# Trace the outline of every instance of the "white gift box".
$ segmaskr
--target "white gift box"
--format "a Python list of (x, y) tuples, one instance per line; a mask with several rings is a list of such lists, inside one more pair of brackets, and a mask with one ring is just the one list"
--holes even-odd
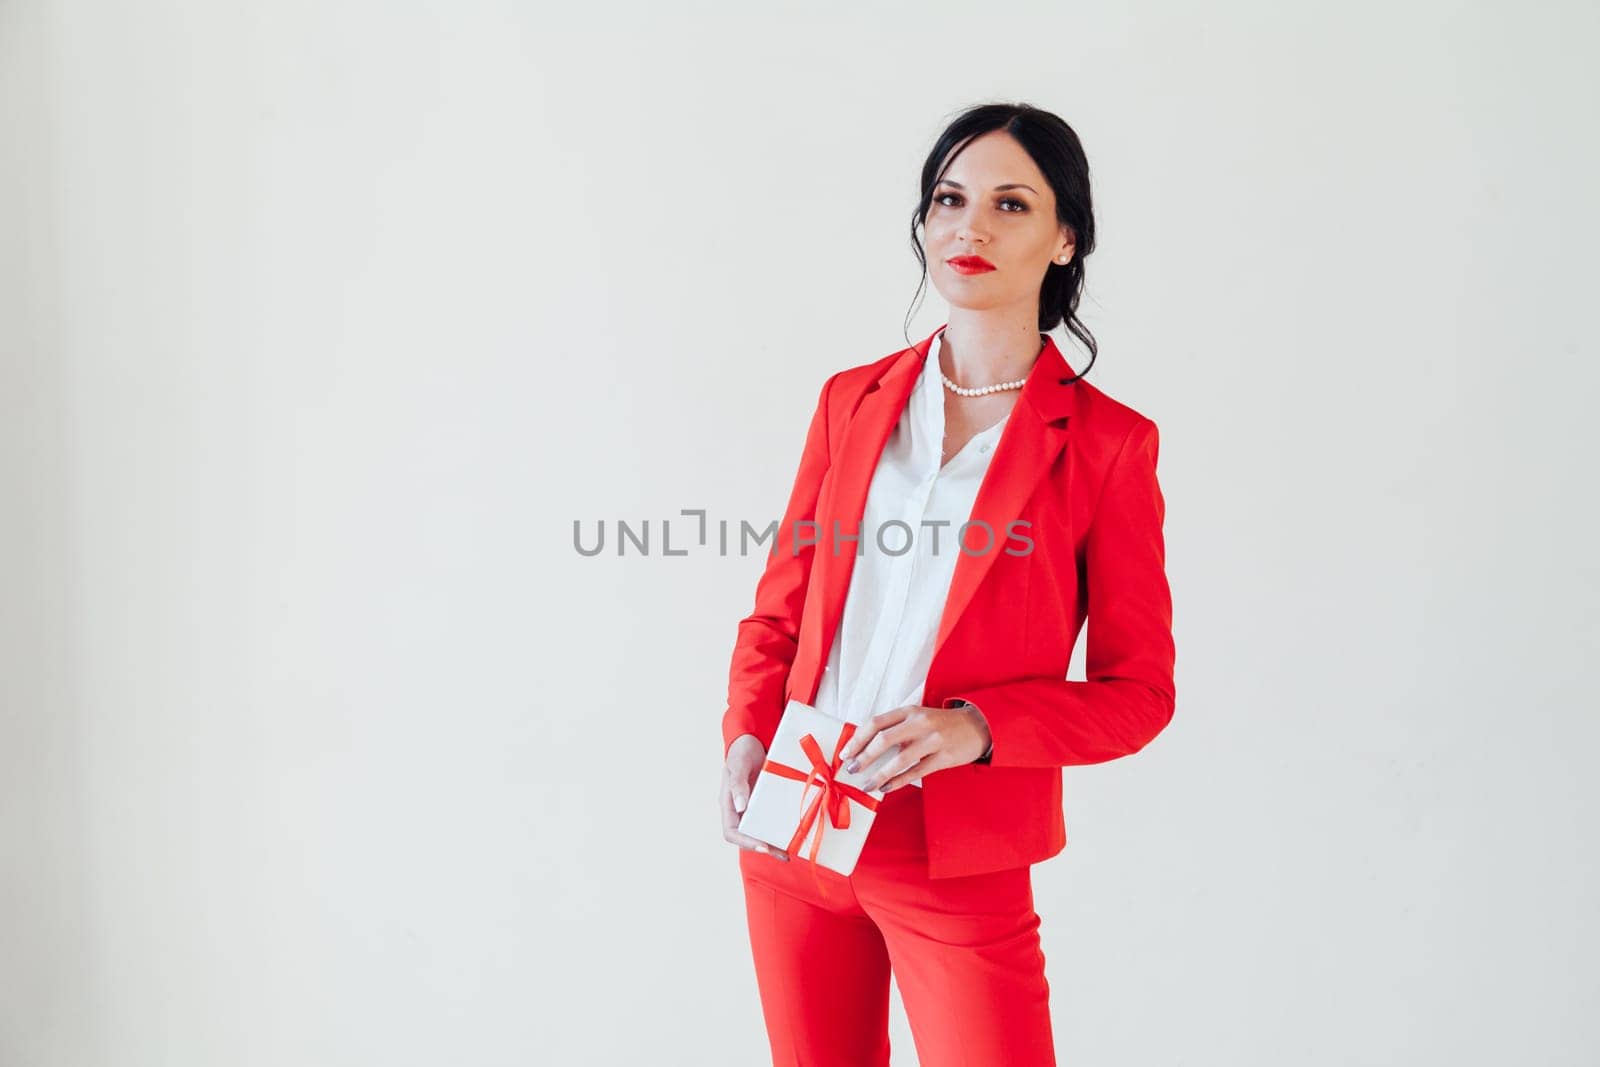
[[(845, 771), (837, 758), (847, 723), (792, 698), (786, 707), (739, 824), (739, 831), (787, 851), (792, 861), (807, 860), (820, 825), (822, 831), (815, 862), (844, 876), (852, 873), (876, 814), (874, 810), (836, 785), (824, 790), (828, 778), (880, 802), (884, 795), (882, 790), (861, 790), (861, 784), (892, 758), (898, 749), (890, 749), (873, 764), (852, 773)], [(834, 820), (847, 804), (849, 825), (840, 828)], [(796, 837), (803, 820), (810, 819), (802, 836)], [(816, 774), (808, 787), (804, 778)]]

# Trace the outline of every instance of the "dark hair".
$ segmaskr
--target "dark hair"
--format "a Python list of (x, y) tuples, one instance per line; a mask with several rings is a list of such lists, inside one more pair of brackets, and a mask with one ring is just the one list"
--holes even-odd
[(1066, 265), (1050, 262), (1040, 287), (1038, 328), (1044, 333), (1065, 322), (1068, 330), (1082, 341), (1090, 353), (1089, 363), (1068, 382), (1083, 376), (1092, 365), (1098, 349), (1094, 337), (1076, 315), (1084, 280), (1083, 259), (1094, 250), (1095, 238), (1088, 162), (1076, 132), (1056, 114), (1022, 103), (989, 103), (971, 107), (957, 116), (941, 133), (924, 162), (921, 173), (921, 195), (911, 224), (911, 242), (923, 272), (906, 327), (927, 282), (927, 256), (918, 236), (918, 228), (924, 226), (935, 186), (944, 172), (938, 168), (948, 153), (952, 162), (972, 139), (995, 130), (1005, 130), (1031, 156), (1055, 194), (1057, 220), (1070, 228), (1077, 239), (1073, 255)]

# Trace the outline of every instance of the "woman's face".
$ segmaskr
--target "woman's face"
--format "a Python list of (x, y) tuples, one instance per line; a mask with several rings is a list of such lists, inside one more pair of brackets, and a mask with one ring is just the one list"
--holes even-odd
[(1057, 222), (1054, 193), (1030, 155), (1005, 131), (992, 131), (971, 141), (956, 157), (933, 190), (925, 225), (925, 243), (931, 282), (951, 306), (975, 310), (1036, 302), (1045, 271), (1058, 256), (1074, 254), (1075, 242), (1070, 230)]

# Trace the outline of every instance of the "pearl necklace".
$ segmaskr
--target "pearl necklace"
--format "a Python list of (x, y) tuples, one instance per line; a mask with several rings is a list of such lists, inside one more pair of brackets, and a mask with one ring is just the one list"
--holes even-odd
[(1023, 387), (1026, 382), (1026, 378), (1020, 379), (1010, 382), (1000, 383), (974, 388), (964, 388), (957, 385), (941, 372), (941, 376), (946, 387), (956, 394), (969, 397), (985, 395), (990, 393)]
[[(993, 384), (981, 387), (969, 388), (960, 387), (944, 374), (941, 368), (941, 377), (945, 386), (956, 394), (969, 397), (985, 395), (996, 392), (1023, 387), (1026, 383), (1026, 377), (1012, 381)], [(1045, 348), (1042, 342), (1040, 352)]]

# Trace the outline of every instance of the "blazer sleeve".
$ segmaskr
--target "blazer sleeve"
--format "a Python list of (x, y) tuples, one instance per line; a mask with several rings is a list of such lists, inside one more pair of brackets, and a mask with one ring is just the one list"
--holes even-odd
[(763, 573), (757, 583), (753, 612), (739, 622), (729, 675), (727, 707), (722, 720), (724, 758), (734, 739), (745, 733), (754, 734), (768, 746), (783, 712), (783, 688), (797, 651), (799, 626), (817, 540), (816, 511), (821, 484), (830, 464), (831, 447), (828, 428), (828, 398), (837, 373), (824, 382), (807, 434), (794, 484)]
[(1131, 428), (1109, 470), (1085, 541), (1088, 635), (1085, 681), (1036, 677), (962, 691), (943, 702), (947, 708), (965, 700), (975, 705), (988, 722), (993, 741), (990, 765), (1041, 767), (1094, 764), (1138, 752), (1171, 721), (1175, 700), (1171, 596), (1166, 576), (1163, 528), (1165, 507), (1156, 472), (1159, 441), (1156, 423), (1146, 418)]

